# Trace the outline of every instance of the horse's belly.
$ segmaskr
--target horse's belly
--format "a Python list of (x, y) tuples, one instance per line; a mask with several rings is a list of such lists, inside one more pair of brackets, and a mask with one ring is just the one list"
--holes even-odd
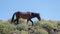
[(23, 15), (19, 17), (22, 17), (20, 18), (27, 19), (31, 17), (28, 15)]

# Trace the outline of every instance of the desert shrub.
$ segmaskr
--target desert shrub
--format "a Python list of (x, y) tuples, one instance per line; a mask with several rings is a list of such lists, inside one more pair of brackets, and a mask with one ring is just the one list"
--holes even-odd
[[(19, 33), (24, 34), (28, 34), (28, 29), (31, 25), (32, 26), (32, 23), (30, 22), (29, 21), (28, 25), (24, 19), (18, 20), (20, 21), (18, 25), (16, 25), (10, 24), (10, 19), (7, 21), (1, 21), (0, 19), (0, 34), (9, 34), (14, 33), (21, 34)], [(50, 21), (42, 20), (40, 21), (35, 21), (33, 27), (31, 27), (34, 31), (34, 34), (49, 34), (45, 31), (47, 30), (41, 29), (38, 28), (42, 27), (44, 27), (49, 29), (53, 28), (57, 28), (57, 24), (59, 25), (60, 25), (60, 21), (58, 21), (58, 23), (55, 22), (57, 21), (48, 20)], [(34, 26), (35, 28), (36, 26), (37, 30), (34, 30)]]
[(41, 26), (45, 23), (47, 22), (44, 20), (40, 20), (42, 21), (36, 21), (34, 22), (34, 26)]
[(28, 34), (28, 31), (21, 31), (21, 34)]
[(10, 23), (12, 19), (9, 19), (4, 22), (6, 22)]
[(21, 34), (21, 31), (17, 30), (13, 31), (11, 31), (10, 34), (16, 33), (17, 34)]
[(16, 26), (17, 30), (21, 30), (19, 31), (24, 30), (28, 30), (28, 26), (25, 24), (19, 24)]
[(8, 34), (12, 31), (16, 30), (15, 26), (12, 25), (7, 23), (0, 23), (0, 33), (3, 34)]
[[(30, 22), (27, 23), (28, 26), (32, 26), (32, 23)], [(33, 22), (33, 24), (34, 24), (34, 23)]]
[(35, 34), (48, 34), (48, 32), (42, 29), (37, 29), (39, 30), (35, 30), (34, 33)]
[(57, 25), (60, 26), (60, 21), (59, 22), (58, 20)]
[(2, 21), (4, 20), (0, 20), (0, 23), (4, 22)]
[(35, 25), (33, 26), (39, 26), (41, 24), (37, 21), (36, 20), (33, 24)]
[(40, 22), (40, 26), (48, 28), (57, 28), (57, 24), (54, 22), (50, 22), (46, 21), (44, 22)]
[(20, 18), (19, 21), (20, 24), (23, 23), (27, 22), (25, 20), (25, 19)]
[(57, 21), (57, 30), (60, 30), (60, 21)]

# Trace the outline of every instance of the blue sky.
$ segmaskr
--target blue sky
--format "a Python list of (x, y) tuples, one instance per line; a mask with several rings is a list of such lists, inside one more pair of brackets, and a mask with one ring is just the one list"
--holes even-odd
[(0, 19), (5, 20), (11, 18), (14, 12), (19, 11), (20, 11), (23, 12), (21, 11), (26, 12), (27, 11), (40, 13), (42, 19), (47, 19), (56, 20), (60, 20), (60, 0), (0, 0)]

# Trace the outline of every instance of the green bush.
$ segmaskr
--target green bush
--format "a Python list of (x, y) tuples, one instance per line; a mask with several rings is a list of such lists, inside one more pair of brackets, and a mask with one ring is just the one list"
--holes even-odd
[(40, 26), (40, 22), (36, 21), (34, 22), (34, 26)]
[(42, 29), (38, 29), (34, 31), (34, 34), (48, 34), (48, 32)]
[(21, 24), (26, 22), (24, 19), (20, 18), (19, 21), (20, 25)]
[(16, 30), (15, 26), (12, 25), (7, 23), (0, 23), (0, 33), (3, 34), (8, 34), (12, 31), (15, 31)]
[[(0, 34), (10, 34), (14, 33), (21, 34), (28, 34), (28, 28), (30, 28), (30, 26), (32, 30), (33, 28), (34, 32), (34, 34), (48, 34), (48, 32), (44, 29), (46, 28), (50, 29), (51, 28), (57, 28), (57, 23), (59, 26), (60, 22), (60, 21), (57, 21), (47, 20), (35, 21), (33, 27), (32, 27), (32, 23), (30, 21), (27, 25), (27, 22), (23, 19), (20, 20), (18, 25), (14, 25), (10, 23), (11, 19), (10, 19), (6, 21), (4, 21), (0, 20)], [(40, 30), (41, 27), (46, 27), (41, 29)], [(34, 29), (34, 28), (35, 28), (36, 29)]]
[(57, 25), (60, 26), (60, 21), (59, 22), (58, 20)]
[(44, 21), (46, 22), (42, 22), (39, 24), (43, 27), (50, 28), (57, 28), (57, 23), (53, 22)]
[(17, 30), (13, 31), (11, 31), (10, 34), (16, 33), (17, 34), (21, 34), (21, 31)]
[(28, 26), (25, 24), (19, 24), (16, 26), (17, 30), (21, 31), (22, 30), (27, 31), (28, 30)]
[(28, 34), (28, 31), (21, 31), (21, 34)]
[(46, 21), (44, 20), (40, 20), (42, 21), (36, 21), (34, 22), (34, 26), (40, 26), (40, 27), (44, 25), (45, 22), (46, 24)]

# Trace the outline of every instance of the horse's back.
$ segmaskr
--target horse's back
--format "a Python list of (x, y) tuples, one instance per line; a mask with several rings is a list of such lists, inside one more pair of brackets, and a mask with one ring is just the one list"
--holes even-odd
[(31, 12), (17, 12), (17, 15), (15, 15), (19, 18), (29, 19), (31, 15)]
[(32, 12), (20, 12), (20, 14), (30, 14)]
[(21, 12), (20, 15), (20, 17), (26, 19), (30, 18), (31, 15), (30, 14), (32, 13), (28, 12)]

